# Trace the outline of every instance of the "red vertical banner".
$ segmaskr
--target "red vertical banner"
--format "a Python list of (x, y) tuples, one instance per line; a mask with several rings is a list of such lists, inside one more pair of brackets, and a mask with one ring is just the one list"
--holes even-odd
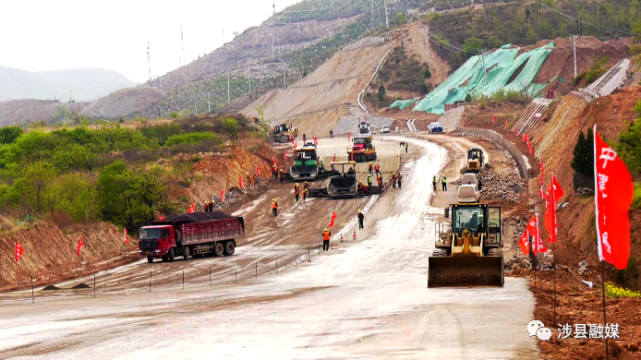
[(351, 132), (348, 132), (348, 143), (350, 140), (351, 136)]
[(540, 172), (543, 173), (545, 168), (544, 167), (543, 163), (544, 162), (540, 161)]
[(80, 256), (82, 246), (84, 246), (85, 245), (82, 239), (80, 238), (78, 239), (77, 250), (77, 255)]
[(336, 162), (336, 155), (334, 154), (333, 158), (333, 162)]
[(277, 164), (277, 160), (275, 159), (273, 159), (273, 165), (276, 166)]
[(330, 222), (329, 227), (332, 228), (333, 228), (335, 223), (335, 219), (337, 218), (336, 214), (332, 211), (330, 219)]
[(243, 186), (243, 181), (242, 176), (239, 176), (239, 188), (241, 188), (242, 190)]
[(496, 123), (494, 114), (492, 117), (492, 122), (493, 124)]
[(556, 208), (556, 204), (555, 193), (552, 187), (553, 186), (549, 186), (546, 201), (546, 210), (544, 222), (545, 229), (547, 230), (549, 235), (548, 242), (557, 242), (557, 225)]
[(20, 259), (24, 252), (24, 249), (19, 242), (15, 242), (15, 261), (18, 262), (19, 262)]
[(519, 240), (519, 246), (523, 254), (524, 255), (528, 255), (530, 251), (528, 231), (527, 232), (527, 228), (522, 235)]
[(507, 119), (505, 120), (504, 131), (507, 131), (508, 127), (508, 123)]
[(620, 270), (627, 269), (630, 254), (630, 228), (629, 211), (634, 195), (634, 185), (629, 172), (624, 163), (614, 150), (599, 137), (595, 124), (594, 131), (595, 191), (596, 225), (599, 259), (610, 263)]
[(547, 248), (544, 245), (540, 235), (538, 223), (538, 214), (535, 214), (534, 218), (531, 219), (527, 226), (527, 230), (529, 234), (533, 236), (533, 240), (532, 242), (533, 248), (532, 250), (534, 254), (543, 253), (547, 252)]
[(257, 176), (260, 176), (260, 167), (259, 165), (256, 169), (256, 172)]
[(315, 145), (317, 145), (318, 147), (319, 141), (318, 143), (318, 139), (315, 135), (314, 137), (314, 141)]
[(517, 135), (518, 137), (518, 130), (519, 129), (515, 128), (515, 133), (514, 131), (516, 137)]
[(127, 229), (125, 227), (123, 230), (125, 244), (127, 244), (129, 242), (128, 237)]
[(224, 203), (225, 201), (225, 190), (223, 190), (225, 189), (221, 190), (220, 201)]

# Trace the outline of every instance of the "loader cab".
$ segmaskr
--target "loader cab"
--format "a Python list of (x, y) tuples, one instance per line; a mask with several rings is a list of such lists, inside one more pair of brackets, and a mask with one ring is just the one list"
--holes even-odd
[[(483, 233), (487, 245), (497, 247), (502, 244), (501, 231), (501, 207), (490, 207), (486, 204), (459, 204), (451, 205), (452, 228), (451, 229), (452, 233), (462, 236), (464, 231), (468, 230), (473, 237), (477, 237)], [(447, 208), (445, 216), (448, 217), (450, 208)]]
[(274, 127), (274, 133), (277, 134), (289, 131), (288, 126), (285, 124), (279, 124)]

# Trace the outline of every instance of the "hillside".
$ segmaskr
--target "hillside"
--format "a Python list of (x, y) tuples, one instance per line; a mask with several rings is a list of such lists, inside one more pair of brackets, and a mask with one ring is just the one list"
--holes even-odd
[(74, 100), (81, 101), (95, 100), (116, 90), (133, 86), (134, 83), (118, 72), (104, 69), (90, 68), (81, 68), (51, 71), (32, 72), (8, 67), (0, 66), (0, 101), (20, 99), (53, 99), (68, 100), (71, 92)]

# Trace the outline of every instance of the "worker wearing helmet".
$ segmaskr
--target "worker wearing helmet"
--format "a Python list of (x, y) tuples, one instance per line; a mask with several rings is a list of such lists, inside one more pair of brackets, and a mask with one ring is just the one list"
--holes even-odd
[(377, 162), (374, 168), (377, 175), (380, 174), (380, 166)]
[(308, 182), (306, 181), (305, 180), (304, 186), (304, 190), (308, 190), (309, 188)]
[(298, 182), (297, 184), (296, 182), (294, 190), (295, 192), (295, 197), (297, 203), (299, 200), (300, 190)]
[(392, 180), (391, 178), (393, 186), (395, 188), (396, 188), (397, 176), (395, 172), (394, 172), (392, 176)]
[(277, 217), (278, 215), (278, 204), (276, 200), (277, 199), (272, 199), (272, 205), (273, 217)]
[(323, 251), (328, 251), (330, 246), (331, 231), (329, 231), (326, 227), (323, 232)]
[(358, 211), (358, 212), (359, 230), (364, 229), (364, 221), (365, 217), (361, 210)]
[(370, 162), (368, 168), (368, 173), (371, 175), (372, 174), (373, 166), (372, 162)]

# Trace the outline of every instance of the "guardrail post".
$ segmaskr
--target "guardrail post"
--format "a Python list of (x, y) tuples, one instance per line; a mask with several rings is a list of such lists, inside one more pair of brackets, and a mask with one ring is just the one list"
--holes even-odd
[(93, 285), (94, 291), (94, 299), (96, 296), (96, 275), (95, 272), (93, 278), (94, 282), (94, 287)]
[(152, 280), (152, 271), (150, 271), (149, 287), (149, 292), (151, 292)]
[(185, 278), (184, 275), (184, 271), (183, 269), (182, 276), (182, 287), (184, 291)]
[(209, 277), (210, 286), (212, 286), (212, 270), (210, 266)]
[(34, 277), (30, 276), (31, 280), (32, 296), (32, 303), (36, 302), (35, 301), (34, 290), (33, 282), (33, 278)]

